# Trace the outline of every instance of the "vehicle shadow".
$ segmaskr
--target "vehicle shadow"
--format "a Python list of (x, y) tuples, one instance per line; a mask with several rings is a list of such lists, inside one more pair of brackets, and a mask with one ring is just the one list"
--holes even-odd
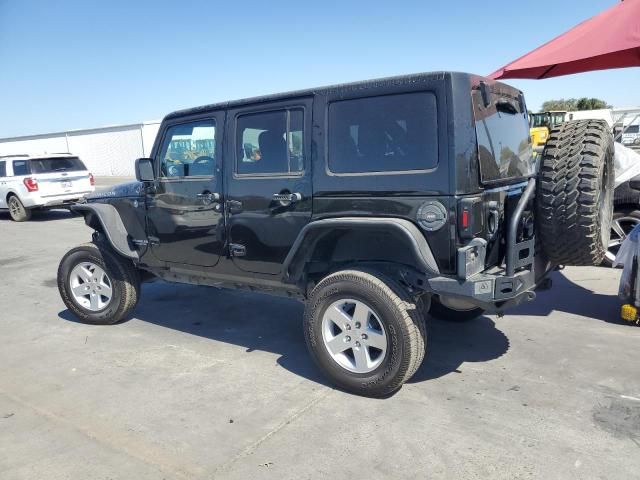
[[(143, 285), (142, 300), (134, 312), (134, 318), (153, 324), (220, 342), (241, 346), (249, 353), (259, 350), (273, 353), (279, 356), (276, 363), (295, 374), (324, 385), (328, 384), (307, 353), (302, 326), (303, 304), (295, 300), (263, 294), (229, 290), (223, 291), (213, 288), (156, 282)], [(509, 349), (509, 341), (489, 317), (482, 317), (471, 322), (455, 323), (433, 319), (428, 323), (429, 349), (425, 361), (412, 380), (413, 383), (437, 378), (452, 372), (458, 372), (461, 363), (487, 361), (502, 356)], [(58, 317), (70, 321), (77, 322), (69, 310), (61, 311)]]
[(628, 323), (620, 319), (620, 312), (621, 300), (614, 294), (604, 294), (593, 291), (569, 279), (560, 271), (553, 271), (549, 277), (553, 282), (553, 286), (550, 290), (542, 291), (537, 291), (537, 298), (532, 302), (525, 303), (508, 311), (505, 315), (549, 316), (555, 311), (563, 312), (590, 319), (594, 319), (614, 324), (621, 324), (628, 325)]
[[(44, 222), (49, 221), (62, 220), (76, 217), (76, 214), (67, 209), (52, 209), (50, 210), (43, 210), (41, 211), (35, 210), (32, 212), (32, 216), (29, 222)], [(0, 213), (0, 221), (4, 220), (8, 221), (12, 221), (9, 212), (3, 209)]]

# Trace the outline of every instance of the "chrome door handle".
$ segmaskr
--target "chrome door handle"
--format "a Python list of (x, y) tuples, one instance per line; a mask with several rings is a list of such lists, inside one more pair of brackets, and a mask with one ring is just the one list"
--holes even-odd
[(196, 195), (197, 198), (208, 204), (219, 201), (221, 197), (219, 193), (201, 193)]
[(274, 201), (278, 201), (284, 203), (294, 203), (299, 201), (303, 198), (302, 194), (298, 193), (293, 193), (289, 194), (275, 194), (273, 195), (273, 199)]

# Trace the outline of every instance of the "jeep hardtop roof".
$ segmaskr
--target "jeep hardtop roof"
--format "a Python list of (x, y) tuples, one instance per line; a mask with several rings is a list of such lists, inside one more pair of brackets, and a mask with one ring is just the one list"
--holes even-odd
[[(300, 97), (333, 94), (342, 92), (347, 93), (355, 90), (380, 89), (391, 86), (414, 85), (419, 82), (429, 82), (447, 80), (460, 80), (467, 79), (472, 86), (482, 81), (494, 84), (501, 83), (476, 75), (462, 72), (436, 71), (380, 78), (361, 81), (293, 91), (221, 102), (175, 111), (165, 116), (165, 120), (204, 113), (212, 111), (237, 107), (249, 104), (257, 104)], [(513, 88), (514, 92), (519, 92), (515, 88), (502, 84), (509, 89)]]

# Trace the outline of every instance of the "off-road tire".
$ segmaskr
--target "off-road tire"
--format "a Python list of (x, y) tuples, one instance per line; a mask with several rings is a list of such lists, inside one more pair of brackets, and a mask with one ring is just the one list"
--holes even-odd
[(9, 212), (12, 220), (18, 222), (22, 222), (30, 220), (32, 216), (32, 210), (25, 208), (23, 204), (17, 196), (18, 195), (10, 194), (7, 200), (7, 205), (9, 208)]
[[(140, 279), (137, 271), (130, 261), (114, 252), (106, 245), (91, 243), (87, 243), (74, 248), (66, 253), (60, 262), (57, 275), (58, 288), (63, 301), (69, 310), (83, 322), (91, 324), (102, 325), (114, 324), (127, 318), (138, 302), (140, 295)], [(69, 277), (74, 267), (83, 262), (91, 262), (101, 267), (111, 279), (112, 297), (110, 302), (103, 310), (95, 312), (84, 308), (75, 301), (70, 291)]]
[(468, 310), (457, 310), (448, 307), (439, 302), (438, 298), (434, 296), (431, 302), (431, 306), (429, 310), (430, 315), (441, 320), (456, 322), (464, 322), (472, 320), (481, 316), (484, 314), (485, 310), (481, 308), (475, 308)]
[(581, 120), (563, 123), (553, 128), (542, 155), (536, 195), (536, 214), (538, 238), (551, 263), (565, 265), (600, 265), (608, 248), (613, 208), (614, 181), (613, 140), (607, 123), (600, 120)]
[[(322, 371), (335, 385), (344, 390), (355, 394), (372, 397), (387, 396), (401, 387), (416, 371), (421, 364), (425, 354), (426, 332), (423, 314), (416, 305), (416, 301), (404, 288), (394, 281), (376, 272), (352, 269), (335, 272), (325, 277), (313, 288), (307, 302), (304, 315), (304, 332), (308, 349), (315, 362)], [(387, 334), (388, 341), (387, 352), (381, 364), (373, 371), (362, 374), (350, 372), (338, 364), (329, 354), (323, 340), (321, 328), (323, 315), (328, 307), (343, 298), (360, 300), (371, 306), (378, 314)]]

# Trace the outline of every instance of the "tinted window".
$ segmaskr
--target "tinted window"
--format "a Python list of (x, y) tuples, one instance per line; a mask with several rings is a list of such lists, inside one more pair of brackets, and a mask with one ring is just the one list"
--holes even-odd
[(294, 174), (302, 171), (304, 167), (303, 122), (303, 111), (299, 109), (292, 109), (244, 115), (238, 117), (236, 126), (237, 164), (237, 174)]
[(481, 177), (482, 181), (486, 183), (528, 176), (533, 174), (535, 167), (529, 133), (529, 125), (526, 112), (522, 113), (519, 100), (505, 96), (504, 92), (492, 95), (491, 103), (485, 107), (480, 91), (473, 92), (475, 122)]
[(437, 131), (437, 111), (435, 94), (429, 93), (411, 93), (341, 101), (332, 103), (329, 107), (328, 158), (329, 170), (336, 173), (379, 172), (422, 170), (433, 168), (437, 165), (438, 152)]
[(35, 159), (31, 159), (31, 173), (50, 173), (57, 172), (80, 171), (86, 170), (86, 168), (82, 161), (76, 157), (61, 157), (57, 158)]
[(0, 161), (0, 177), (5, 177), (6, 175), (6, 165), (5, 161)]
[(160, 152), (160, 176), (165, 177), (213, 176), (215, 172), (215, 120), (205, 120), (172, 126), (167, 129)]
[(639, 133), (640, 131), (640, 126), (636, 125), (629, 125), (624, 131), (624, 133), (635, 134)]
[(13, 175), (16, 176), (28, 175), (29, 173), (29, 165), (27, 160), (15, 160), (17, 161), (13, 161)]

